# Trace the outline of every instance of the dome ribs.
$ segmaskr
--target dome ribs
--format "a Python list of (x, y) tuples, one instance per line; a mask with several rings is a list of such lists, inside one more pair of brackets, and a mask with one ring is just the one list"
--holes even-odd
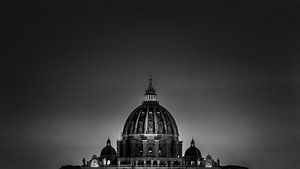
[(166, 124), (167, 133), (169, 134), (173, 134), (173, 129), (171, 125), (172, 125), (170, 121), (170, 119), (167, 112), (165, 110), (164, 113), (165, 115), (164, 116)]
[(147, 106), (147, 109), (145, 113), (144, 124), (144, 132), (142, 132), (146, 134), (148, 131), (148, 120), (149, 110), (150, 106)]
[(143, 107), (139, 114), (138, 121), (137, 119), (138, 123), (136, 129), (136, 131), (132, 134), (136, 133), (139, 133), (140, 134), (144, 133), (144, 125), (145, 121), (146, 111), (144, 108), (145, 107)]
[(147, 133), (153, 134), (154, 132), (153, 133), (154, 130), (153, 123), (154, 119), (153, 121), (154, 108), (154, 105), (150, 105), (152, 106), (149, 106), (148, 114), (147, 118), (148, 116), (147, 123), (148, 121), (147, 125), (148, 123), (147, 129)]
[(173, 134), (178, 135), (179, 135), (178, 129), (174, 118), (172, 116), (167, 110), (166, 113), (167, 113), (169, 118), (170, 118), (170, 122), (172, 123), (171, 126), (172, 126)]
[(164, 127), (164, 131), (163, 131), (166, 135), (167, 133), (167, 125), (166, 120), (164, 116), (164, 109), (163, 111), (162, 107), (158, 108), (160, 109), (160, 114), (162, 118), (162, 120)]
[(169, 135), (178, 136), (178, 131), (176, 123), (170, 112), (158, 103), (152, 103), (146, 102), (148, 103), (143, 103), (142, 105), (137, 107), (129, 116), (124, 127), (123, 134), (123, 136), (126, 136), (134, 134), (165, 134)]
[(133, 114), (132, 112), (126, 121), (123, 132), (123, 134), (127, 134), (126, 135), (130, 133), (131, 129), (131, 127), (132, 127), (130, 122), (132, 122), (132, 120), (136, 114), (135, 112), (139, 109), (140, 106), (136, 108), (133, 112)]
[(158, 126), (157, 111), (157, 107), (153, 105), (153, 115), (154, 127), (153, 125), (154, 129), (154, 133), (157, 134), (158, 132)]
[[(133, 132), (129, 133), (132, 134), (137, 132), (138, 124), (141, 113), (143, 110), (143, 108), (140, 108), (139, 111), (136, 111), (137, 117), (136, 119), (135, 119)], [(140, 107), (142, 107), (141, 105)]]
[(157, 107), (158, 111), (157, 112), (157, 117), (158, 131), (156, 131), (160, 134), (164, 133), (165, 129), (164, 131), (164, 125), (165, 127), (163, 118), (161, 114), (162, 114), (161, 111), (160, 107)]

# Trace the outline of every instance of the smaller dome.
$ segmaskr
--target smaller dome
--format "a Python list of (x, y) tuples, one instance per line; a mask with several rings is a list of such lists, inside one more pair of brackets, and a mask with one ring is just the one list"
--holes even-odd
[(199, 149), (195, 147), (195, 143), (193, 139), (192, 138), (191, 145), (185, 152), (185, 158), (192, 158), (190, 157), (202, 158), (201, 153)]
[(206, 156), (207, 161), (208, 160), (213, 160), (212, 156), (209, 154)]
[(116, 151), (115, 150), (111, 145), (111, 142), (109, 138), (108, 138), (106, 147), (103, 148), (100, 155), (101, 158), (114, 157), (118, 156), (117, 155)]

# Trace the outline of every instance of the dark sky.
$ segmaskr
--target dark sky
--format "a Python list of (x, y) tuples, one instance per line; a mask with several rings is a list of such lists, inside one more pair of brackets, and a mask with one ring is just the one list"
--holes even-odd
[(0, 167), (7, 169), (55, 169), (67, 164), (80, 164), (83, 157), (88, 159), (94, 154), (99, 155), (109, 136), (115, 148), (126, 119), (134, 108), (141, 104), (141, 100), (148, 82), (148, 76), (152, 74), (154, 86), (157, 90), (160, 103), (170, 111), (177, 123), (181, 139), (184, 143), (183, 152), (190, 145), (190, 141), (193, 136), (197, 146), (205, 157), (209, 153), (215, 158), (220, 158), (221, 164), (235, 164), (257, 169), (280, 169), (298, 165), (300, 158), (300, 139), (299, 88), (300, 84), (299, 39), (299, 4), (294, 1), (279, 3), (272, 2), (268, 3), (240, 1), (229, 1), (223, 2), (210, 0), (193, 3), (189, 1), (145, 1), (137, 3), (113, 2), (108, 3), (92, 1), (87, 2), (59, 3), (54, 1), (25, 3), (1, 3), (1, 70)]

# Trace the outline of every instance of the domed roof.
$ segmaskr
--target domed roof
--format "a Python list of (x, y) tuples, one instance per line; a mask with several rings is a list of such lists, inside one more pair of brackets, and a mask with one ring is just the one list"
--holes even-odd
[(206, 160), (213, 160), (212, 156), (209, 154), (206, 156)]
[(185, 152), (185, 157), (197, 157), (202, 158), (200, 150), (197, 148), (196, 149), (194, 141), (192, 138), (191, 145)]
[(103, 148), (101, 152), (100, 157), (115, 156), (117, 156), (117, 154), (115, 150), (111, 145), (110, 139), (108, 138), (106, 147)]
[(126, 136), (134, 134), (166, 134), (178, 136), (178, 131), (176, 123), (174, 119), (168, 110), (159, 104), (156, 93), (152, 85), (152, 80), (150, 77), (149, 85), (145, 93), (144, 98), (142, 105), (138, 106), (129, 116), (124, 126), (123, 132), (123, 136)]

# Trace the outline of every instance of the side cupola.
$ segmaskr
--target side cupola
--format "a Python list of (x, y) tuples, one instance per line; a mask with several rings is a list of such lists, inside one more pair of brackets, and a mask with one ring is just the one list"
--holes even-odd
[(194, 139), (192, 139), (190, 147), (185, 151), (184, 160), (185, 158), (186, 165), (199, 165), (200, 161), (204, 160), (203, 159), (200, 151), (195, 145), (195, 143)]
[(117, 164), (117, 155), (116, 151), (111, 145), (111, 143), (110, 138), (108, 138), (106, 146), (102, 149), (100, 156), (101, 163), (104, 165), (110, 165), (115, 164), (113, 165)]

